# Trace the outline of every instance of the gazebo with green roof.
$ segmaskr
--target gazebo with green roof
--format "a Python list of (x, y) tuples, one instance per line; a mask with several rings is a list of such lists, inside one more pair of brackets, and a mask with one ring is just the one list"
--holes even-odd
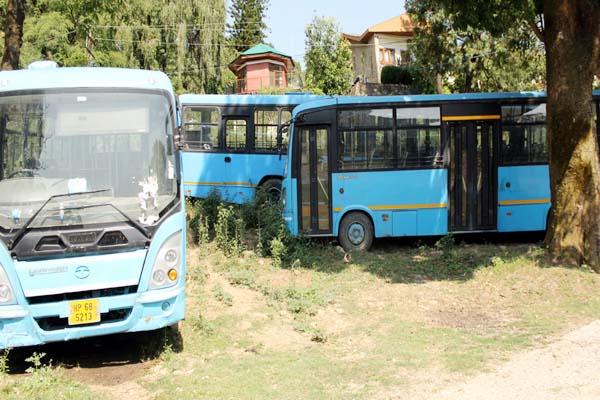
[(287, 87), (287, 75), (293, 70), (294, 66), (292, 57), (265, 44), (259, 44), (241, 53), (229, 66), (230, 70), (236, 75), (238, 84), (237, 83), (236, 92), (241, 93), (256, 93), (260, 88), (267, 87)]

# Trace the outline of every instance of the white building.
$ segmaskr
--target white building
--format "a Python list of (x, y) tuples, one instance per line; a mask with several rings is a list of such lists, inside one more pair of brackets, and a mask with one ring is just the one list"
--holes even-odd
[(362, 35), (353, 35), (344, 33), (343, 36), (350, 42), (352, 54), (354, 71), (356, 76), (364, 82), (371, 83), (380, 83), (381, 69), (387, 65), (400, 65), (409, 63), (409, 59), (407, 50), (408, 46), (408, 42), (413, 35), (415, 25), (411, 20), (408, 14), (402, 14), (376, 25), (366, 29)]

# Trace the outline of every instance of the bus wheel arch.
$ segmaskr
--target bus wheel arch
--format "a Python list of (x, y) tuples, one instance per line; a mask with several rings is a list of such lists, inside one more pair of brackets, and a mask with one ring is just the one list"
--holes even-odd
[(282, 185), (282, 177), (278, 176), (265, 176), (260, 182), (258, 186), (264, 188), (269, 196), (269, 198), (275, 201), (279, 201), (281, 195)]
[(338, 233), (338, 239), (340, 244), (344, 249), (346, 251), (368, 251), (373, 243), (374, 237), (374, 225), (371, 216), (362, 211), (350, 211), (343, 216), (340, 223)]

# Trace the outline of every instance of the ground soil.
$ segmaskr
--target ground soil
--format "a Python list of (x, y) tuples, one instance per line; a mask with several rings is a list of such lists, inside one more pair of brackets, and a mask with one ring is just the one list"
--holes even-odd
[[(375, 399), (432, 399), (455, 400), (483, 399), (564, 400), (572, 399), (587, 400), (600, 399), (600, 321), (595, 321), (587, 325), (578, 328), (544, 346), (525, 351), (515, 353), (506, 361), (490, 367), (490, 371), (474, 376), (450, 377), (443, 374), (438, 376), (430, 371), (424, 377), (415, 377), (414, 385), (399, 392), (389, 392), (376, 394)], [(78, 366), (63, 370), (67, 376), (113, 398), (137, 398), (152, 399), (152, 394), (146, 391), (138, 381), (145, 375), (151, 372), (158, 362), (151, 360), (128, 363), (107, 363), (89, 368)], [(268, 327), (261, 331), (267, 336), (273, 337), (272, 329)], [(332, 311), (331, 315), (323, 316), (328, 319), (332, 319), (336, 313)], [(287, 342), (279, 345), (285, 348), (291, 344)], [(298, 335), (297, 340), (302, 341), (302, 337)]]

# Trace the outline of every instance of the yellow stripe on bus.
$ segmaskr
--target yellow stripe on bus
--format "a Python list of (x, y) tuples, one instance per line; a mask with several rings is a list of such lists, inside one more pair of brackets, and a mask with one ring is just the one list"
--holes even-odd
[(503, 200), (499, 201), (500, 206), (501, 205), (510, 205), (531, 204), (548, 203), (552, 200), (549, 198), (544, 198), (542, 199), (535, 199), (513, 200)]
[(184, 185), (208, 185), (212, 186), (217, 185), (240, 186), (244, 186), (255, 187), (258, 185), (247, 182), (184, 182)]
[(446, 116), (442, 117), (443, 122), (444, 121), (454, 121), (475, 120), (496, 120), (501, 118), (501, 116), (499, 115), (469, 115), (467, 116)]
[[(448, 206), (444, 202), (439, 204), (422, 204), (400, 205), (384, 205), (368, 206), (369, 209), (374, 211), (383, 210), (393, 210), (416, 209), (421, 209), (440, 208), (444, 208)], [(341, 212), (343, 208), (339, 207), (336, 207), (332, 209), (335, 212)]]

